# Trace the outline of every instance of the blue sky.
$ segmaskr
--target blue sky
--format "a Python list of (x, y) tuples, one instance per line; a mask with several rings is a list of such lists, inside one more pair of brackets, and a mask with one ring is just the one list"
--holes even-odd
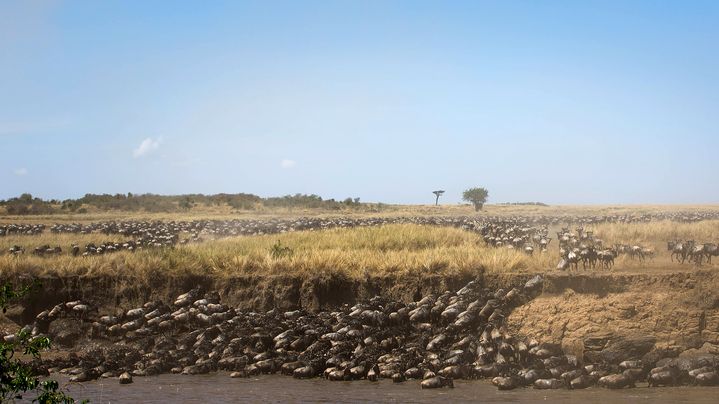
[(265, 196), (312, 192), (327, 198), (359, 197), (363, 200), (396, 203), (433, 203), (432, 189), (445, 189), (444, 203), (458, 203), (463, 189), (477, 185), (490, 189), (490, 202), (541, 201), (554, 204), (685, 203), (719, 203), (719, 2), (668, 1), (368, 1), (206, 2), (150, 1), (2, 1), (0, 13), (0, 199), (26, 192), (49, 198), (77, 197), (87, 193), (190, 193), (247, 192)]

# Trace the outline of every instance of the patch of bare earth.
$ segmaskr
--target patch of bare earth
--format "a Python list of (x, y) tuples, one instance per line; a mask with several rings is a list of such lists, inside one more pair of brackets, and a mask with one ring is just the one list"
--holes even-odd
[(522, 335), (542, 341), (560, 343), (568, 353), (587, 358), (591, 355), (601, 355), (614, 344), (624, 341), (644, 340), (649, 348), (677, 355), (688, 350), (719, 354), (719, 276), (713, 271), (650, 277), (645, 276), (611, 277), (601, 287), (594, 290), (585, 282), (549, 291), (515, 310), (507, 319), (510, 330)]

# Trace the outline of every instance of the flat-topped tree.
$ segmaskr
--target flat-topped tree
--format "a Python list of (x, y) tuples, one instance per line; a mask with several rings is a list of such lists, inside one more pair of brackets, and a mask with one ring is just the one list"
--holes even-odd
[(480, 187), (474, 187), (476, 188), (471, 188), (464, 191), (463, 196), (464, 201), (470, 202), (474, 205), (476, 212), (482, 209), (484, 204), (487, 200), (488, 196), (488, 190), (484, 188)]
[(437, 190), (432, 192), (436, 197), (436, 201), (435, 205), (437, 206), (438, 204), (438, 200), (441, 195), (446, 191), (443, 190)]

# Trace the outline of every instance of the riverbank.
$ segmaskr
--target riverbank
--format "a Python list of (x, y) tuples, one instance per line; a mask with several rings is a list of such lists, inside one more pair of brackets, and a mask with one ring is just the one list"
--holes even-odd
[[(638, 336), (650, 336), (653, 340), (652, 348), (663, 349), (672, 357), (687, 351), (719, 353), (719, 274), (713, 270), (659, 273), (585, 274), (545, 273), (541, 292), (532, 300), (517, 307), (506, 319), (506, 327), (515, 335), (544, 342), (558, 343), (567, 352), (580, 358), (593, 355), (617, 341)], [(441, 275), (368, 277), (361, 280), (341, 277), (247, 276), (220, 278), (209, 276), (189, 276), (164, 279), (159, 278), (147, 283), (133, 282), (133, 278), (93, 277), (41, 278), (42, 292), (30, 295), (19, 304), (9, 308), (3, 323), (5, 333), (16, 332), (21, 325), (32, 323), (38, 314), (58, 304), (81, 300), (99, 314), (117, 314), (153, 301), (174, 301), (175, 297), (194, 288), (217, 292), (223, 304), (240, 311), (265, 311), (273, 309), (283, 311), (304, 310), (315, 312), (335, 309), (343, 304), (352, 305), (376, 296), (408, 303), (426, 296), (437, 296), (448, 290), (455, 291), (472, 280), (490, 290), (507, 289), (528, 281), (533, 274), (509, 274), (481, 273), (475, 276), (445, 276)], [(87, 323), (84, 328), (86, 334), (74, 342), (77, 346), (57, 346), (62, 350), (71, 350), (91, 340), (91, 327)]]

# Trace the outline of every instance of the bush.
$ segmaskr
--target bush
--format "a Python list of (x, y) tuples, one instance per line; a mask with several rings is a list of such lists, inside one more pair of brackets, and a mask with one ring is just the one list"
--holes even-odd
[(290, 247), (286, 246), (282, 246), (282, 245), (279, 239), (270, 249), (270, 255), (276, 259), (284, 257), (288, 257), (292, 255), (294, 251)]
[[(0, 397), (3, 403), (12, 400), (23, 400), (23, 394), (32, 391), (38, 396), (32, 402), (45, 403), (75, 403), (74, 399), (60, 390), (58, 382), (54, 380), (40, 381), (30, 365), (14, 356), (18, 353), (29, 355), (35, 360), (40, 360), (40, 351), (49, 348), (51, 343), (49, 338), (42, 336), (32, 337), (28, 331), (19, 331), (14, 340), (9, 342), (4, 340), (0, 342)], [(0, 289), (0, 306), (5, 313), (8, 305), (24, 296), (31, 290), (37, 287), (37, 283), (16, 290), (11, 283), (5, 283)]]
[(50, 202), (44, 201), (40, 198), (33, 198), (31, 194), (25, 193), (20, 196), (20, 197), (8, 199), (2, 203), (6, 208), (7, 214), (12, 215), (50, 214), (55, 211)]

